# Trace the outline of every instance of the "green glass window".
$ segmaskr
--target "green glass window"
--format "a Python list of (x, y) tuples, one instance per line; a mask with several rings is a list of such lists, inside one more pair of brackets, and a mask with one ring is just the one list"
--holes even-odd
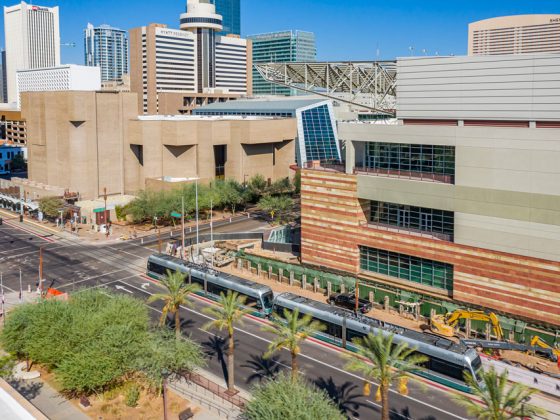
[(447, 290), (453, 290), (453, 265), (431, 260), (383, 250), (362, 246), (360, 246), (360, 264), (362, 270), (386, 275), (432, 287)]
[(367, 144), (366, 167), (374, 172), (385, 173), (392, 175), (397, 175), (414, 177), (418, 177), (452, 183), (455, 175), (455, 146), (403, 144), (405, 143), (389, 143), (371, 142)]
[(440, 234), (445, 236), (441, 239), (452, 240), (454, 232), (454, 213), (449, 211), (390, 203), (377, 201), (370, 201), (370, 222), (374, 224), (383, 225), (415, 231), (424, 232), (436, 235)]

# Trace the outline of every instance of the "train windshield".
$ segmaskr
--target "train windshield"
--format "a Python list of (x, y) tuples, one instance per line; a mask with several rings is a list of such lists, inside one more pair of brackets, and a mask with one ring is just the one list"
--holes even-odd
[(471, 363), (475, 376), (477, 382), (481, 382), (482, 378), (481, 374), (483, 370), (482, 366), (482, 362), (480, 357), (476, 357)]
[(273, 293), (271, 292), (269, 292), (262, 295), (262, 299), (265, 311), (266, 310), (271, 310), (271, 309), (273, 305)]

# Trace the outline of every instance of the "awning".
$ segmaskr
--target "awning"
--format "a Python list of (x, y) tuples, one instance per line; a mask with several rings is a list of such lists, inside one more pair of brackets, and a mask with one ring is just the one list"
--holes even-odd
[(10, 202), (14, 204), (18, 204), (20, 201), (20, 200), (7, 195), (3, 194), (0, 193), (0, 199), (3, 200)]

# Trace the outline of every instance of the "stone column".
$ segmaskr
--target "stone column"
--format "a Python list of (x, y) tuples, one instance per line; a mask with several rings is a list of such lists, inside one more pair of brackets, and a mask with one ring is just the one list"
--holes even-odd
[(294, 280), (294, 272), (292, 271), (290, 271), (289, 280), (289, 285), (292, 286), (293, 286)]
[(331, 282), (327, 282), (327, 296), (329, 296), (329, 298), (332, 293), (332, 286)]
[(371, 291), (369, 293), (369, 302), (373, 304), (374, 302), (375, 296), (374, 298), (374, 293), (375, 292)]
[(281, 283), (282, 283), (283, 279), (283, 270), (281, 267), (279, 270), (278, 278), (278, 282)]
[(302, 288), (303, 290), (307, 290), (307, 277), (304, 273), (302, 276)]
[(262, 267), (261, 263), (258, 263), (257, 268), (257, 274), (259, 278), (261, 277), (261, 273)]
[(317, 293), (319, 287), (318, 286), (318, 280), (316, 276), (313, 280), (313, 289), (314, 293)]
[(385, 296), (384, 299), (384, 310), (389, 311), (390, 307), (390, 301), (389, 296)]
[(268, 279), (271, 280), (272, 278), (272, 266), (269, 266), (268, 269)]

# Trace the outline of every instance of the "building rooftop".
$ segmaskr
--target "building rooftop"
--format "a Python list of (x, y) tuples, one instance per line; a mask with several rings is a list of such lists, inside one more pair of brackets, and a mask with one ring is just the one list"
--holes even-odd
[(144, 116), (138, 116), (137, 119), (141, 121), (207, 121), (232, 120), (237, 121), (241, 120), (245, 121), (270, 120), (279, 119), (278, 117), (258, 116), (245, 116), (231, 115), (217, 116), (195, 115), (146, 115)]
[(203, 113), (208, 111), (225, 112), (251, 112), (255, 111), (261, 113), (271, 112), (280, 113), (293, 113), (295, 110), (329, 101), (324, 98), (307, 98), (295, 97), (297, 98), (267, 99), (261, 99), (239, 100), (226, 102), (216, 103), (198, 108), (193, 112), (196, 114), (200, 112)]

